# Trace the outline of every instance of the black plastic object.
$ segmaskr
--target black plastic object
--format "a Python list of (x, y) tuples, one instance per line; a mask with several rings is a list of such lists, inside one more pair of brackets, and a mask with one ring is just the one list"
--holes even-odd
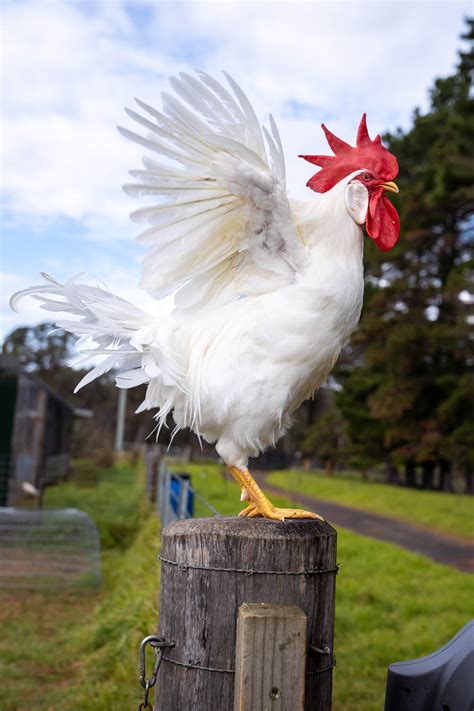
[(391, 664), (388, 669), (385, 711), (474, 711), (474, 619), (458, 632), (456, 636), (434, 653), (418, 659)]

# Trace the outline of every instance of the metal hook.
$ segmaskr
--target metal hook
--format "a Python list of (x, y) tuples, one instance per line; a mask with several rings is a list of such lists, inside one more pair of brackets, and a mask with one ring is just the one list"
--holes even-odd
[[(154, 635), (149, 635), (143, 639), (140, 645), (139, 654), (139, 670), (140, 674), (139, 679), (141, 685), (144, 689), (144, 700), (139, 706), (139, 711), (152, 711), (152, 707), (148, 700), (150, 690), (156, 683), (159, 670), (163, 657), (165, 649), (174, 647), (176, 642), (168, 641), (162, 637), (158, 637)], [(146, 677), (146, 647), (148, 644), (156, 651), (156, 658), (152, 675), (150, 681)]]

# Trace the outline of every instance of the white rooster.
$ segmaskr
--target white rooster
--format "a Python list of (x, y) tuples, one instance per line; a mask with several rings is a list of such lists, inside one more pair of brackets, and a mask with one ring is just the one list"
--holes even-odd
[(150, 248), (144, 260), (141, 287), (158, 298), (175, 291), (175, 310), (160, 320), (102, 288), (78, 283), (73, 279), (63, 285), (45, 274), (46, 284), (27, 289), (12, 296), (12, 307), (28, 293), (43, 303), (41, 308), (74, 316), (58, 320), (58, 326), (96, 344), (91, 355), (103, 354), (104, 360), (81, 381), (79, 388), (113, 367), (118, 369), (117, 386), (125, 388), (147, 383), (146, 397), (140, 409), (155, 409), (159, 427), (172, 412), (177, 429), (188, 427), (215, 447), (241, 489), (241, 498), (249, 503), (240, 515), (274, 519), (316, 517), (312, 512), (274, 507), (247, 470), (248, 459), (277, 442), (291, 424), (291, 414), (323, 384), (359, 320), (363, 297), (363, 227), (383, 251), (395, 245), (399, 230), (398, 216), (384, 191), (396, 191), (397, 160), (382, 144), (379, 136), (371, 141), (363, 115), (354, 148), (323, 128), (334, 156), (301, 156), (322, 168), (307, 184), (321, 196), (303, 203), (287, 199), (284, 156), (276, 125), (270, 116), (270, 132), (260, 126), (248, 98), (227, 74), (228, 88), (201, 71), (197, 77), (183, 74), (169, 80), (174, 94), (164, 93), (162, 113), (137, 100), (143, 115), (127, 110), (128, 115), (146, 130), (146, 138), (121, 128), (121, 133), (161, 158), (143, 157), (143, 169), (130, 173), (139, 183), (123, 187), (133, 197), (150, 196), (152, 204), (131, 214), (134, 221), (150, 225), (137, 239)]

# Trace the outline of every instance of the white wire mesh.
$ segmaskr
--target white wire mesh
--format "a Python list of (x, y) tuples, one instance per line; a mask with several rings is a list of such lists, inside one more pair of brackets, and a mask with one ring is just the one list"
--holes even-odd
[(34, 589), (57, 588), (81, 588), (99, 587), (101, 579), (100, 546), (98, 531), (95, 524), (87, 514), (75, 509), (45, 509), (35, 510), (6, 507), (0, 509), (0, 588), (19, 589), (25, 588)]

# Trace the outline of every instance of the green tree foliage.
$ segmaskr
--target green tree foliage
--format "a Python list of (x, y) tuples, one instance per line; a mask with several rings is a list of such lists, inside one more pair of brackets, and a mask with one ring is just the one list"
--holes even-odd
[(3, 352), (14, 357), (29, 371), (42, 373), (55, 371), (65, 366), (74, 353), (74, 344), (76, 339), (73, 335), (55, 327), (54, 323), (44, 323), (33, 327), (21, 327), (12, 332), (6, 339), (3, 345)]
[(338, 462), (343, 455), (346, 443), (346, 429), (345, 422), (340, 411), (331, 399), (329, 405), (316, 421), (307, 428), (301, 443), (303, 454), (311, 456), (317, 455), (318, 459), (323, 460), (327, 473), (332, 474)]
[(344, 389), (335, 395), (340, 412), (345, 414), (346, 430), (349, 444), (345, 448), (346, 463), (365, 472), (372, 466), (382, 462), (385, 457), (383, 424), (378, 420), (374, 420), (367, 406), (368, 397), (375, 391), (381, 380), (380, 375), (363, 368), (357, 368), (346, 381)]
[[(431, 105), (426, 115), (415, 110), (412, 129), (385, 135), (385, 142), (398, 159), (400, 167), (398, 206), (402, 228), (399, 244), (388, 254), (380, 253), (368, 239), (366, 249), (367, 279), (366, 302), (360, 326), (351, 346), (357, 360), (349, 366), (343, 364), (338, 372), (345, 389), (338, 400), (348, 421), (354, 452), (361, 450), (369, 459), (380, 456), (379, 444), (392, 463), (405, 465), (407, 483), (414, 484), (415, 466), (422, 469), (424, 486), (432, 487), (436, 470), (441, 485), (449, 485), (451, 468), (464, 471), (469, 484), (473, 466), (473, 400), (474, 384), (472, 348), (473, 337), (474, 225), (474, 111), (471, 97), (472, 86), (474, 23), (471, 19), (464, 39), (470, 43), (468, 51), (461, 53), (456, 74), (436, 81), (430, 93)], [(369, 446), (371, 427), (374, 434), (373, 448)]]

